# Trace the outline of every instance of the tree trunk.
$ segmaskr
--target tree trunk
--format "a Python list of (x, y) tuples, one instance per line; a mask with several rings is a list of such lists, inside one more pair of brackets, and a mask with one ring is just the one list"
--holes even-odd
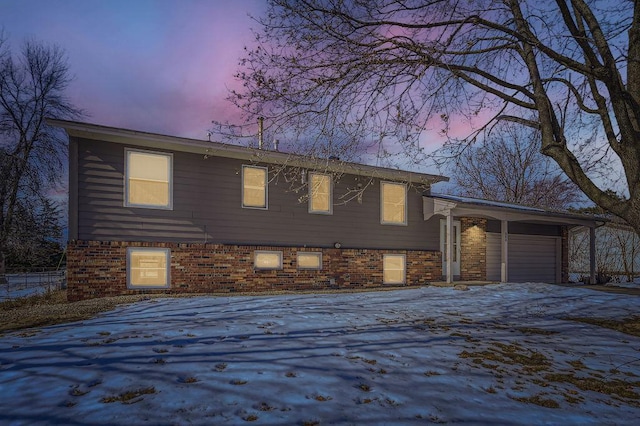
[(8, 284), (8, 281), (6, 277), (5, 256), (4, 252), (1, 248), (0, 251), (0, 285), (4, 285)]

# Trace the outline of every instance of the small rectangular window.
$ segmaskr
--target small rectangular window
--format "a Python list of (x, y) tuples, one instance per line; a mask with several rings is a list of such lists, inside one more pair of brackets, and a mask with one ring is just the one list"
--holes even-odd
[(258, 208), (267, 209), (268, 168), (251, 166), (243, 166), (242, 173), (242, 207)]
[(314, 173), (309, 173), (309, 213), (332, 214), (332, 182), (331, 175), (326, 174)]
[(134, 207), (172, 209), (172, 154), (125, 149), (125, 206)]
[(297, 252), (297, 261), (298, 269), (315, 269), (317, 270), (322, 269), (322, 252)]
[(407, 200), (406, 185), (398, 183), (385, 182), (381, 182), (381, 224), (407, 225)]
[(168, 288), (170, 285), (170, 249), (160, 248), (127, 248), (127, 284), (128, 288)]
[(404, 254), (385, 254), (383, 257), (383, 284), (404, 284), (406, 281), (406, 258)]
[(283, 269), (283, 256), (282, 251), (254, 251), (254, 269)]

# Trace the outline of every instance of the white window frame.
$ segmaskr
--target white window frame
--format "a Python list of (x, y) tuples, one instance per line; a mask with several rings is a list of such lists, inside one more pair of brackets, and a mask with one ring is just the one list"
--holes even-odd
[[(317, 214), (332, 215), (333, 211), (333, 179), (331, 174), (322, 173), (316, 172), (309, 172), (308, 177), (308, 212), (312, 214)], [(312, 184), (313, 176), (321, 176), (329, 178), (328, 210), (314, 210), (312, 201), (313, 199), (313, 189), (314, 189)]]
[[(171, 253), (169, 248), (143, 247), (128, 247), (126, 254), (126, 280), (128, 289), (163, 289), (170, 288), (171, 282)], [(144, 252), (151, 252), (164, 253), (165, 258), (166, 278), (166, 284), (162, 285), (147, 285), (133, 284), (131, 271), (132, 265), (131, 257), (135, 251)]]
[[(406, 284), (406, 275), (407, 271), (406, 260), (406, 255), (404, 254), (383, 254), (383, 284)], [(390, 257), (395, 257), (402, 258), (403, 260), (403, 276), (401, 281), (388, 281), (384, 279), (385, 265), (385, 260), (388, 258), (392, 258)]]
[[(125, 148), (125, 154), (124, 193), (124, 206), (127, 207), (168, 210), (173, 210), (173, 154), (171, 153), (145, 150)], [(168, 199), (168, 204), (166, 205), (143, 204), (137, 203), (132, 203), (129, 201), (130, 181), (129, 174), (130, 166), (129, 162), (130, 162), (129, 158), (130, 153), (136, 153), (168, 157), (168, 192), (169, 190)]]
[[(281, 251), (259, 250), (255, 250), (254, 253), (254, 270), (283, 270), (283, 252)], [(260, 254), (271, 255), (277, 255), (279, 259), (279, 264), (275, 267), (261, 267), (257, 265), (258, 258)]]
[[(248, 165), (242, 165), (242, 174), (241, 197), (241, 204), (242, 208), (264, 210), (268, 210), (268, 200), (269, 176), (267, 167)], [(264, 170), (265, 176), (264, 201), (264, 206), (252, 206), (244, 204), (244, 197), (245, 185), (244, 181), (245, 177), (245, 173), (244, 172), (246, 168)]]
[[(297, 268), (301, 270), (322, 270), (322, 252), (297, 252)], [(300, 264), (300, 257), (302, 256), (312, 256), (318, 258), (318, 267), (314, 267), (302, 266)]]
[[(408, 196), (407, 185), (403, 183), (383, 181), (381, 181), (380, 188), (380, 223), (384, 225), (407, 226), (408, 206)], [(402, 222), (390, 221), (385, 221), (384, 218), (385, 199), (384, 194), (384, 187), (388, 185), (391, 186), (402, 186), (404, 190), (404, 216)]]

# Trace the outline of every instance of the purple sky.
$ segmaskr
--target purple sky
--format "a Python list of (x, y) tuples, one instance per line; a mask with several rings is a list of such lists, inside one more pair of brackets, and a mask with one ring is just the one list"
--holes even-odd
[(235, 111), (225, 99), (228, 88), (236, 84), (233, 77), (244, 46), (251, 44), (253, 37), (250, 29), (258, 26), (248, 15), (258, 16), (265, 8), (265, 2), (260, 0), (107, 0), (0, 0), (0, 25), (15, 51), (26, 38), (58, 45), (66, 51), (73, 81), (67, 94), (75, 105), (88, 113), (87, 122), (205, 140), (212, 119), (223, 120), (233, 115)]

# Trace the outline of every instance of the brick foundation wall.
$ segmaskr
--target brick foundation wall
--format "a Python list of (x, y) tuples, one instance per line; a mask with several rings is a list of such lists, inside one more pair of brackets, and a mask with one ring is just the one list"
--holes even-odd
[[(67, 293), (69, 301), (108, 296), (149, 293), (192, 293), (253, 292), (337, 289), (373, 288), (383, 286), (382, 258), (384, 254), (406, 254), (406, 286), (420, 286), (440, 278), (442, 274), (440, 251), (349, 249), (222, 245), (193, 243), (151, 243), (127, 242), (72, 241), (67, 246)], [(171, 249), (171, 283), (169, 289), (127, 289), (127, 273), (126, 257), (127, 247), (158, 247)], [(255, 270), (253, 266), (254, 253), (257, 249), (283, 251), (283, 270)], [(322, 270), (298, 270), (296, 258), (298, 252), (322, 251)]]
[(487, 220), (480, 218), (470, 218), (460, 217), (461, 229), (461, 239), (460, 243), (461, 247), (460, 280), (465, 281), (477, 281), (486, 280), (486, 232)]

